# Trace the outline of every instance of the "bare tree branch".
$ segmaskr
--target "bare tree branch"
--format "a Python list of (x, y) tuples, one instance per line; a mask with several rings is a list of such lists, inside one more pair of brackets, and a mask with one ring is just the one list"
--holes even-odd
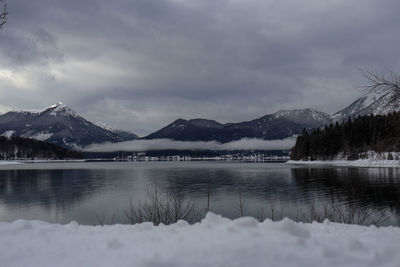
[(4, 27), (3, 26), (7, 21), (8, 15), (6, 1), (4, 0), (0, 0), (0, 3), (3, 3), (4, 2), (3, 8), (0, 12), (0, 28)]
[(362, 91), (369, 93), (391, 93), (390, 103), (398, 102), (400, 98), (400, 75), (393, 72), (391, 72), (388, 74), (381, 73), (377, 71), (367, 71), (361, 70), (366, 79), (368, 83), (365, 85), (361, 86)]

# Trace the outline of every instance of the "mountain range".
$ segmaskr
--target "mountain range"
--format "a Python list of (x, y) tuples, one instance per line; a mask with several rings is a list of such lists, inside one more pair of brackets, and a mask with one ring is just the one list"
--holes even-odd
[(143, 138), (145, 139), (156, 139), (165, 138), (182, 141), (218, 141), (223, 143), (244, 138), (256, 138), (269, 140), (286, 138), (301, 132), (303, 128), (311, 129), (325, 124), (331, 122), (330, 115), (310, 109), (304, 109), (302, 110), (282, 110), (272, 114), (266, 115), (260, 118), (254, 120), (236, 123), (232, 123), (222, 124), (212, 120), (200, 119), (195, 119), (189, 120), (179, 119), (167, 126)]
[[(281, 110), (275, 113), (266, 115), (253, 120), (235, 123), (220, 123), (216, 121), (200, 118), (187, 120), (183, 119), (178, 119), (161, 129), (141, 138), (146, 140), (157, 139), (170, 139), (180, 141), (217, 141), (223, 143), (244, 138), (255, 138), (267, 140), (282, 139), (299, 134), (304, 128), (309, 129), (321, 127), (330, 123), (369, 114), (382, 115), (396, 111), (400, 111), (400, 106), (398, 102), (393, 102), (391, 93), (382, 93), (380, 94), (368, 94), (361, 97), (345, 108), (331, 115), (311, 109), (287, 110)], [(136, 134), (115, 128), (108, 124), (95, 124), (83, 118), (63, 103), (59, 102), (39, 112), (13, 111), (0, 115), (0, 135), (8, 137), (19, 136), (45, 141), (70, 148), (83, 147), (94, 143), (115, 142), (134, 140), (139, 138)]]
[(25, 137), (56, 144), (65, 147), (73, 148), (86, 146), (93, 143), (118, 142), (131, 140), (139, 138), (138, 136), (127, 131), (106, 129), (87, 120), (82, 117), (63, 103), (60, 102), (39, 112), (13, 111), (0, 115), (0, 135), (8, 137), (15, 136)]
[(213, 120), (197, 119), (190, 120), (178, 119), (165, 127), (143, 138), (146, 139), (153, 139), (166, 138), (181, 141), (208, 141), (215, 140), (223, 143), (244, 138), (257, 138), (266, 140), (281, 139), (287, 138), (294, 135), (300, 134), (305, 127), (307, 130), (320, 127), (330, 123), (340, 122), (347, 119), (370, 114), (379, 115), (385, 115), (396, 111), (400, 111), (400, 106), (398, 102), (393, 102), (392, 94), (388, 92), (384, 93), (373, 93), (364, 95), (342, 110), (331, 115), (311, 109), (291, 110), (282, 110), (275, 113), (266, 115), (260, 118), (246, 122), (222, 124)]

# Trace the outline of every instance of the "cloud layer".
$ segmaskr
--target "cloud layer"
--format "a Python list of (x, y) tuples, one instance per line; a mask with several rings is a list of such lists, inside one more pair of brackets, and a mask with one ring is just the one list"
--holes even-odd
[(242, 0), (76, 0), (62, 1), (40, 0), (9, 0), (9, 21), (0, 32), (0, 111), (11, 109), (39, 109), (61, 100), (92, 121), (110, 122), (121, 128), (132, 130), (144, 136), (179, 117), (188, 118), (201, 117), (214, 119), (224, 122), (236, 122), (250, 119), (282, 109), (312, 107), (330, 114), (345, 106), (361, 94), (354, 87), (363, 82), (358, 68), (400, 71), (400, 58), (396, 57), (400, 43), (398, 31), (400, 24), (400, 0), (356, 0)]
[(125, 151), (129, 152), (140, 151), (165, 150), (206, 150), (221, 151), (244, 150), (286, 150), (290, 149), (294, 146), (296, 139), (294, 136), (289, 138), (280, 140), (266, 140), (245, 138), (240, 140), (227, 143), (221, 143), (214, 141), (210, 141), (206, 142), (202, 141), (191, 142), (185, 141), (176, 141), (168, 139), (138, 140), (116, 143), (95, 144), (81, 149), (85, 152), (108, 152)]

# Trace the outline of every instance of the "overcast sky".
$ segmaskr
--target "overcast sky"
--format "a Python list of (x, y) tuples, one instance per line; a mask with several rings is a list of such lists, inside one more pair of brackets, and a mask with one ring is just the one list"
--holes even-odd
[(399, 48), (400, 44), (400, 0), (170, 0), (58, 0), (8, 0), (9, 21), (0, 31), (0, 113), (12, 109), (41, 109), (58, 101), (62, 101), (88, 119), (95, 122), (109, 122), (118, 127), (143, 135), (162, 127), (179, 117), (186, 118), (204, 117), (224, 122), (235, 122), (252, 119), (280, 110), (310, 107), (330, 114), (348, 105), (362, 93), (354, 89), (363, 82), (359, 69), (400, 72)]

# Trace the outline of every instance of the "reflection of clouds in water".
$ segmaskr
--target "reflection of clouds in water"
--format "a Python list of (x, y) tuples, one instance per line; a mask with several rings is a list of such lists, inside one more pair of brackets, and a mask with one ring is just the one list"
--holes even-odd
[(193, 142), (187, 141), (176, 141), (168, 139), (140, 140), (126, 141), (128, 142), (98, 144), (90, 145), (84, 148), (83, 151), (88, 152), (104, 152), (127, 151), (138, 151), (161, 150), (222, 150), (226, 151), (237, 150), (286, 150), (291, 149), (294, 145), (296, 140), (294, 136), (289, 138), (277, 140), (266, 140), (245, 138), (243, 139), (226, 143), (221, 143), (214, 141), (197, 141)]

